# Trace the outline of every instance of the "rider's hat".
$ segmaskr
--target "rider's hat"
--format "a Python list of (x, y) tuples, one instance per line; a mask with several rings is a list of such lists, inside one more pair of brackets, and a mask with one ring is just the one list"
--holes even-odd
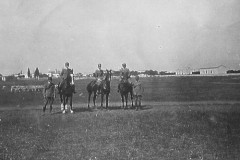
[(126, 66), (126, 63), (123, 63), (122, 66)]
[(65, 66), (69, 66), (69, 62), (67, 62), (66, 61)]

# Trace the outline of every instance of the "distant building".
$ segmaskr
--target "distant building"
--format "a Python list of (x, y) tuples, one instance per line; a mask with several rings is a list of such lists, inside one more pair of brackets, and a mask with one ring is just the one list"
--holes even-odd
[(45, 74), (49, 76), (47, 77), (59, 78), (60, 76), (61, 71), (60, 71), (56, 69), (57, 70), (53, 71), (49, 70), (48, 73)]
[(226, 74), (227, 72), (227, 67), (222, 65), (221, 65), (217, 67), (204, 68), (200, 68), (200, 74), (204, 75), (205, 73), (205, 75), (218, 74)]
[(179, 69), (176, 71), (176, 75), (188, 75), (192, 74), (193, 71), (194, 70), (189, 67), (187, 67), (183, 69)]

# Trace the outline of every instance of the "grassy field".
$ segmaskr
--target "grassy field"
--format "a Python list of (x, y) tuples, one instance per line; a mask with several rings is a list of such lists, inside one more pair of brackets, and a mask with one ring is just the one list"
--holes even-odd
[[(144, 101), (153, 102), (164, 102), (173, 101), (177, 102), (192, 101), (240, 101), (240, 76), (196, 76), (177, 77), (166, 77), (144, 78), (140, 79), (145, 87), (145, 92), (143, 97)], [(0, 105), (8, 105), (12, 106), (21, 105), (23, 106), (28, 105), (38, 105), (43, 103), (43, 98), (42, 93), (38, 92), (10, 93), (12, 92), (0, 90)], [(75, 81), (77, 94), (75, 94), (73, 99), (73, 103), (87, 103), (87, 93), (86, 88), (87, 84), (92, 80), (90, 79), (84, 79)], [(25, 85), (34, 84), (43, 85), (47, 80), (19, 80), (21, 81), (9, 82), (0, 82), (0, 89), (4, 84), (10, 90), (10, 85)], [(118, 80), (114, 78), (111, 82), (111, 87), (110, 102), (119, 102), (121, 101), (119, 93), (117, 92), (117, 88)], [(59, 82), (59, 80), (53, 79), (55, 84)], [(59, 103), (59, 97), (57, 97), (55, 103)]]
[(84, 108), (75, 108), (75, 113), (63, 115), (58, 109), (54, 108), (54, 114), (46, 114), (43, 116), (40, 109), (25, 109), (0, 111), (0, 115), (1, 119), (0, 124), (0, 159), (47, 159), (51, 160), (58, 159), (67, 160), (84, 159), (112, 160), (117, 159), (166, 160), (186, 160), (191, 159), (198, 160), (202, 159), (207, 160), (229, 160), (238, 159), (240, 155), (240, 115), (239, 104), (196, 104), (190, 106), (186, 104), (174, 104), (169, 103), (162, 105), (160, 104), (155, 106), (147, 105), (141, 111), (129, 110), (121, 110), (117, 108), (111, 108), (111, 110), (99, 110), (89, 111)]
[[(126, 110), (119, 109), (120, 99), (118, 93), (116, 92), (117, 80), (112, 80), (112, 90), (110, 100), (110, 110), (87, 110), (85, 103), (87, 102), (85, 87), (89, 80), (80, 80), (76, 81), (77, 89), (78, 94), (74, 95), (74, 114), (61, 114), (58, 99), (56, 100), (52, 114), (46, 113), (44, 116), (41, 109), (42, 105), (41, 93), (10, 93), (6, 91), (1, 91), (0, 124), (0, 159), (25, 159), (74, 160), (78, 159), (89, 160), (123, 160), (127, 159), (146, 160), (231, 160), (239, 159), (240, 153), (240, 125), (239, 76), (224, 76), (222, 77), (171, 77), (149, 78), (142, 79), (145, 89), (143, 109), (138, 112), (132, 109)], [(20, 81), (14, 83), (37, 84), (42, 84), (46, 81)], [(10, 82), (1, 85), (9, 86), (14, 82)], [(21, 107), (15, 106), (21, 103)]]

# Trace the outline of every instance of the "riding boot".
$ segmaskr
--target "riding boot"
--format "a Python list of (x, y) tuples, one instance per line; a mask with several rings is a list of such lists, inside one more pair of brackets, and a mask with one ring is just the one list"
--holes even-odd
[(121, 91), (120, 90), (120, 84), (118, 84), (118, 88), (117, 92)]
[(76, 93), (75, 89), (75, 85), (74, 84), (72, 85), (73, 91), (74, 95)]
[(52, 111), (52, 105), (50, 105), (50, 114)]

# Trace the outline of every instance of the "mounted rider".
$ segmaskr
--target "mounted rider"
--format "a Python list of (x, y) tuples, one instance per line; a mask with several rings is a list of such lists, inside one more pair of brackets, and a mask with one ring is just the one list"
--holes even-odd
[(131, 83), (129, 79), (131, 75), (130, 76), (130, 71), (127, 67), (126, 69), (126, 63), (124, 63), (123, 62), (122, 67), (120, 70), (120, 82), (118, 86), (118, 93), (120, 88), (120, 83), (126, 83), (130, 85), (131, 85)]
[(94, 76), (96, 78), (95, 83), (96, 84), (98, 89), (97, 90), (97, 94), (100, 94), (101, 90), (100, 91), (102, 83), (102, 82), (104, 78), (104, 73), (102, 69), (101, 68), (101, 64), (98, 64), (98, 69), (95, 71)]
[(130, 83), (129, 79), (131, 75), (130, 76), (130, 71), (127, 67), (126, 69), (126, 63), (124, 63), (123, 62), (122, 67), (120, 70), (120, 82), (123, 83), (129, 83), (130, 85), (131, 81)]
[(62, 69), (60, 76), (62, 79), (59, 86), (60, 90), (61, 90), (64, 84), (69, 85), (73, 88), (73, 93), (77, 93), (75, 92), (75, 88), (73, 76), (73, 69), (71, 69), (69, 68), (69, 64), (67, 61), (65, 64), (65, 68)]

